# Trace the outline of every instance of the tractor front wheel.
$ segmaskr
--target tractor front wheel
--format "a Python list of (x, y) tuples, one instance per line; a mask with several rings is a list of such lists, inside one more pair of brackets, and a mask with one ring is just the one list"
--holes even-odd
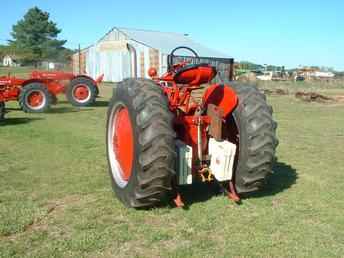
[(109, 171), (112, 181), (112, 185), (113, 189), (120, 201), (129, 207), (140, 208), (145, 208), (155, 206), (169, 199), (172, 188), (172, 181), (175, 174), (174, 168), (175, 160), (175, 134), (172, 123), (173, 115), (169, 110), (167, 100), (161, 89), (152, 81), (143, 79), (127, 79), (122, 82), (114, 89), (114, 93), (109, 105), (107, 117), (107, 132), (106, 137)]
[(51, 99), (51, 95), (45, 85), (41, 83), (38, 83), (34, 82), (36, 83), (31, 83), (24, 86), (21, 91), (19, 97), (18, 101), (20, 106), (24, 112), (36, 113), (40, 112), (44, 112), (49, 109), (52, 101)]
[(246, 193), (258, 190), (264, 186), (268, 177), (272, 172), (272, 167), (275, 160), (275, 150), (278, 144), (276, 136), (276, 131), (277, 123), (273, 120), (272, 113), (272, 108), (267, 104), (265, 95), (260, 92), (255, 86), (238, 84), (234, 84), (230, 82), (228, 84), (235, 90), (238, 97), (238, 104), (231, 116), (226, 123), (227, 132), (229, 140), (237, 145), (236, 164), (234, 174), (234, 178), (236, 189), (239, 193)]
[(76, 77), (78, 78), (73, 79), (67, 87), (66, 92), (66, 96), (68, 101), (74, 106), (80, 106), (78, 107), (88, 106), (92, 104), (96, 101), (96, 98), (98, 93), (98, 89), (97, 87), (92, 80), (87, 78), (81, 77)]

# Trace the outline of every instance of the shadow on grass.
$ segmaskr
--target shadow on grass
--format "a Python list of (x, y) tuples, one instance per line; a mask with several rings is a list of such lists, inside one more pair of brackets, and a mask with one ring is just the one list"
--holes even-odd
[(93, 104), (90, 106), (95, 107), (107, 107), (109, 103), (109, 101), (100, 100), (102, 101), (98, 100)]
[[(85, 107), (107, 107), (109, 102), (108, 100), (96, 100), (96, 102), (91, 105)], [(57, 104), (67, 104), (71, 105), (68, 101), (64, 100), (61, 100), (60, 102), (59, 100)], [(77, 108), (79, 107), (74, 107)]]
[(6, 107), (6, 111), (22, 111), (22, 109), (20, 108), (10, 108)]
[[(243, 200), (251, 198), (259, 198), (267, 196), (272, 196), (284, 191), (289, 188), (296, 183), (297, 178), (297, 174), (295, 169), (291, 166), (285, 163), (281, 162), (276, 162), (273, 168), (274, 173), (269, 177), (268, 182), (264, 189), (260, 190), (260, 191), (248, 194), (240, 195)], [(204, 184), (199, 182), (192, 185), (181, 186), (179, 190), (185, 204), (186, 211), (192, 204), (199, 202), (203, 202), (208, 200), (215, 196), (220, 194), (224, 194), (224, 191), (216, 182)]]
[(200, 202), (204, 202), (222, 193), (221, 190), (220, 186), (216, 183), (215, 182), (205, 183), (200, 182), (196, 182), (191, 185), (180, 186), (178, 189), (181, 196), (185, 205), (183, 208), (184, 209), (188, 210), (192, 204)]
[(268, 182), (268, 183), (265, 188), (261, 191), (247, 195), (248, 198), (258, 198), (266, 196), (272, 196), (284, 191), (285, 190), (289, 188), (294, 184), (296, 183), (298, 177), (297, 174), (296, 169), (289, 165), (285, 163), (281, 162), (276, 162), (273, 168), (273, 174), (269, 177)]
[(70, 104), (68, 101), (64, 100), (58, 100), (56, 104), (54, 105), (63, 104)]
[(26, 124), (37, 120), (41, 120), (44, 118), (33, 118), (23, 117), (19, 117), (17, 118), (5, 118), (5, 119), (0, 121), (0, 126), (13, 126), (21, 124)]
[(55, 106), (45, 113), (56, 114), (60, 114), (69, 113), (78, 112), (89, 111), (94, 110), (90, 108), (86, 108), (70, 107), (57, 107)]

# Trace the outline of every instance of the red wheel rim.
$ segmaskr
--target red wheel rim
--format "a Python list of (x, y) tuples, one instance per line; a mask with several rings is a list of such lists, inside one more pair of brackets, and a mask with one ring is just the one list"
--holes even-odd
[(88, 100), (90, 96), (90, 92), (88, 86), (84, 84), (78, 84), (80, 85), (76, 85), (73, 91), (74, 98), (79, 101), (86, 101)]
[(44, 100), (44, 95), (39, 91), (33, 91), (28, 95), (27, 100), (27, 104), (31, 107), (35, 108), (39, 107), (43, 104)]
[(126, 107), (122, 107), (116, 111), (113, 118), (113, 135), (112, 140), (113, 152), (121, 168), (119, 173), (123, 181), (128, 181), (130, 177), (132, 172), (132, 168), (134, 153), (134, 148), (133, 131), (128, 109)]

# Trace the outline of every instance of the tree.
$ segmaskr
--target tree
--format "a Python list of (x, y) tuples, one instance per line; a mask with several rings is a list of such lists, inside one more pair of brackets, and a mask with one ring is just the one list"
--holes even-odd
[(17, 56), (25, 63), (33, 63), (37, 65), (38, 62), (48, 59), (55, 59), (60, 55), (60, 51), (66, 49), (62, 46), (66, 43), (66, 40), (58, 40), (57, 37), (61, 31), (54, 22), (49, 19), (49, 13), (41, 10), (37, 7), (33, 7), (25, 14), (23, 19), (20, 20), (13, 26), (11, 35), (14, 39), (10, 41), (10, 45), (15, 51)]
[(7, 47), (3, 45), (0, 45), (0, 58), (2, 58), (6, 53)]
[(15, 56), (16, 52), (15, 54), (15, 49), (13, 47), (6, 45), (0, 45), (0, 58), (2, 58), (6, 55), (11, 55)]
[(258, 64), (253, 63), (248, 61), (242, 61), (238, 63), (240, 64), (238, 65), (242, 68), (240, 69), (248, 70), (252, 71), (259, 70), (263, 69), (263, 66)]

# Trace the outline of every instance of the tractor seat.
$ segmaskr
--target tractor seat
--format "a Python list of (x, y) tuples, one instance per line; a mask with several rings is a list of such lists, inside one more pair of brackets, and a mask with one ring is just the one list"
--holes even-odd
[(216, 68), (208, 64), (204, 63), (199, 63), (201, 64), (190, 64), (183, 67), (177, 70), (173, 78), (175, 82), (181, 84), (198, 85), (210, 82), (216, 75), (217, 74), (216, 69)]

